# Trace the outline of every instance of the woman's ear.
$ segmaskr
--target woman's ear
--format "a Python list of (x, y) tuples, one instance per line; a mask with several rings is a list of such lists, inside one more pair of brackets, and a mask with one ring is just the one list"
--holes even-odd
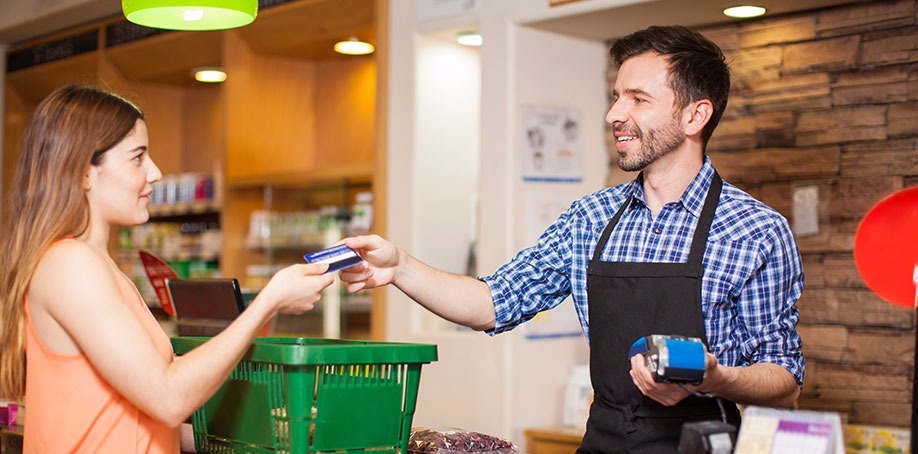
[(97, 171), (95, 166), (89, 165), (84, 172), (83, 181), (83, 188), (87, 191), (91, 190), (96, 176)]
[(713, 116), (713, 106), (710, 100), (702, 99), (691, 103), (686, 108), (686, 114), (687, 120), (685, 124), (685, 132), (687, 136), (700, 135), (705, 126)]

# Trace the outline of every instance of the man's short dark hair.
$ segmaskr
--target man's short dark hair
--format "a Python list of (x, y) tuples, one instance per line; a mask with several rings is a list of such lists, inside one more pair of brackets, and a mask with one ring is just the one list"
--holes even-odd
[(702, 131), (702, 142), (706, 145), (725, 110), (730, 89), (730, 74), (726, 60), (720, 48), (714, 43), (700, 34), (683, 26), (652, 26), (616, 40), (611, 47), (610, 54), (618, 67), (629, 58), (649, 52), (664, 56), (667, 60), (669, 68), (668, 80), (671, 88), (675, 93), (676, 105), (681, 108), (692, 102), (703, 99), (710, 100), (714, 108), (711, 118)]

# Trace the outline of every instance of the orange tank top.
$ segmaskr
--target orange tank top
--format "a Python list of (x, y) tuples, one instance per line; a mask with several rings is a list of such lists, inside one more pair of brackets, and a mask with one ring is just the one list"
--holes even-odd
[[(52, 352), (41, 342), (33, 328), (26, 304), (27, 362), (25, 395), (24, 448), (24, 453), (178, 453), (180, 449), (179, 440), (179, 429), (169, 427), (149, 417), (122, 396), (99, 375), (84, 355), (62, 355)], [(123, 297), (132, 309), (164, 358), (171, 361), (173, 352), (170, 341), (143, 301), (135, 286), (121, 273), (115, 276)]]

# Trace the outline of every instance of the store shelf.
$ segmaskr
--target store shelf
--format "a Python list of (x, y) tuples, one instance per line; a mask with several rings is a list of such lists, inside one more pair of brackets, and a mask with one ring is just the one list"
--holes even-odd
[(105, 53), (110, 60), (125, 77), (137, 81), (191, 86), (197, 84), (191, 73), (194, 68), (209, 66), (217, 67), (222, 65), (222, 37), (219, 31), (207, 31), (183, 32), (175, 31), (148, 37), (107, 49)]
[(54, 90), (62, 86), (73, 83), (90, 84), (97, 84), (98, 76), (99, 56), (98, 52), (94, 51), (65, 59), (51, 62), (11, 72), (6, 74), (7, 83), (26, 99), (31, 101), (38, 102)]
[(343, 184), (367, 184), (372, 181), (375, 169), (372, 163), (355, 163), (351, 164), (323, 168), (310, 171), (302, 171), (289, 173), (228, 178), (225, 183), (229, 189), (261, 188), (269, 186), (285, 188), (299, 188), (304, 189), (312, 187), (329, 186), (339, 186)]
[(259, 12), (258, 21), (236, 30), (254, 52), (262, 54), (316, 61), (321, 60), (344, 60), (354, 58), (333, 52), (333, 46), (335, 42), (357, 36), (362, 40), (376, 43), (376, 0), (336, 0), (331, 1), (291, 2), (265, 9)]
[(222, 208), (221, 206), (204, 203), (200, 204), (189, 204), (181, 206), (166, 206), (152, 205), (149, 207), (150, 219), (152, 221), (166, 222), (173, 221), (179, 221), (191, 218), (219, 218)]

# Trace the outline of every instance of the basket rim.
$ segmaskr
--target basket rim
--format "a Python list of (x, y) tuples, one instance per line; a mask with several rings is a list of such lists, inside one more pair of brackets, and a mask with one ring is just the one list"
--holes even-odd
[[(437, 345), (433, 344), (425, 344), (338, 339), (329, 339), (298, 337), (258, 337), (248, 348), (241, 360), (245, 361), (292, 365), (371, 364), (422, 364), (438, 361)], [(209, 337), (182, 336), (170, 338), (175, 354), (181, 355), (189, 352), (209, 340)]]

